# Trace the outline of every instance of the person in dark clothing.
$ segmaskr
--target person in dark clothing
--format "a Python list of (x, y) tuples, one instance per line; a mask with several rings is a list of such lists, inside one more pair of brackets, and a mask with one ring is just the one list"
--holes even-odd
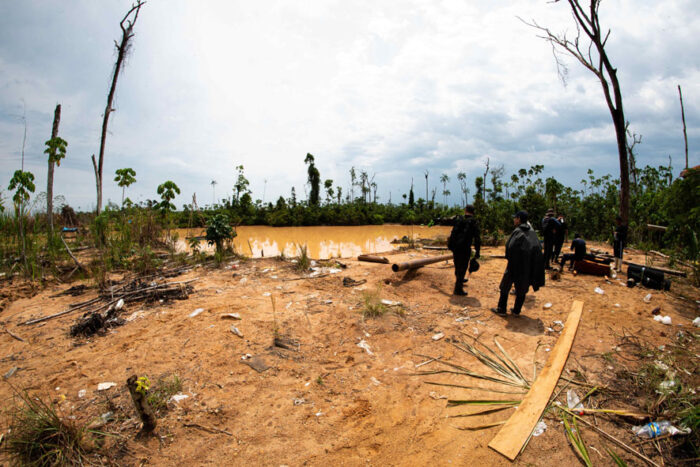
[(469, 264), (471, 253), (471, 247), (473, 243), (475, 254), (474, 258), (479, 258), (481, 245), (480, 236), (480, 230), (478, 222), (474, 217), (475, 209), (473, 205), (470, 204), (465, 207), (465, 215), (457, 218), (450, 235), (448, 242), (448, 247), (453, 253), (455, 272), (455, 282), (453, 295), (467, 295), (463, 287), (465, 275)]
[(615, 220), (616, 224), (614, 231), (614, 237), (613, 244), (615, 263), (615, 271), (620, 272), (622, 268), (622, 262), (624, 249), (626, 245), (628, 230), (628, 226), (622, 222), (622, 218), (618, 215)]
[(511, 311), (515, 316), (520, 314), (527, 292), (530, 286), (536, 291), (545, 284), (545, 276), (543, 264), (543, 257), (540, 244), (536, 234), (527, 222), (529, 214), (525, 211), (519, 211), (513, 218), (515, 228), (506, 244), (506, 252), (507, 266), (500, 284), (500, 295), (497, 307), (490, 310), (497, 314), (506, 315), (507, 301), (510, 288), (514, 284), (516, 296), (514, 306)]
[(542, 226), (544, 249), (544, 269), (551, 269), (551, 261), (554, 256), (555, 237), (558, 230), (558, 222), (554, 217), (554, 209), (549, 209), (542, 221)]
[(559, 224), (555, 235), (554, 248), (553, 260), (556, 262), (558, 260), (561, 250), (566, 239), (567, 230), (567, 226), (563, 215), (559, 214), (557, 217), (557, 221)]
[(567, 261), (571, 260), (570, 261), (570, 269), (572, 269), (574, 265), (575, 261), (580, 261), (586, 257), (586, 244), (584, 240), (580, 236), (578, 233), (576, 233), (571, 243), (570, 249), (575, 252), (572, 254), (564, 254), (562, 258), (560, 263), (562, 270)]

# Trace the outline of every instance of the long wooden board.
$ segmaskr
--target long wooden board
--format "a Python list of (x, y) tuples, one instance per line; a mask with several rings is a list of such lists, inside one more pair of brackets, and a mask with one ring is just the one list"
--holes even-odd
[(556, 386), (567, 359), (575, 337), (583, 308), (583, 301), (574, 301), (562, 333), (554, 347), (547, 362), (514, 414), (508, 420), (490, 443), (489, 447), (502, 454), (512, 461), (516, 458), (530, 435), (545, 409)]

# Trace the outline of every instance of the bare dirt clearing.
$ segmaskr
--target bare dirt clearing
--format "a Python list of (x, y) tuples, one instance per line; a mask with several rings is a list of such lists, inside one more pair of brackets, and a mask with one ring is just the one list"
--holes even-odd
[[(495, 335), (527, 376), (533, 374), (533, 361), (540, 370), (559, 334), (555, 321), (565, 321), (574, 299), (585, 301), (581, 322), (563, 377), (574, 378), (578, 371), (593, 385), (605, 386), (616, 378), (620, 362), (633, 367), (635, 363), (624, 337), (631, 335), (655, 348), (673, 343), (679, 331), (694, 332), (691, 322), (698, 314), (698, 289), (672, 287), (671, 292), (625, 287), (625, 274), (615, 279), (564, 273), (560, 281), (550, 281), (537, 293), (529, 292), (522, 317), (498, 317), (488, 310), (495, 305), (505, 260), (484, 258), (481, 269), (469, 280), (466, 297), (451, 296), (454, 278), (452, 264), (436, 263), (415, 271), (393, 273), (388, 265), (341, 260), (348, 268), (338, 271), (330, 265), (313, 278), (295, 271), (292, 264), (273, 259), (248, 260), (215, 269), (198, 267), (169, 281), (193, 281), (194, 292), (185, 300), (126, 304), (120, 315), (126, 323), (88, 339), (70, 337), (69, 330), (83, 312), (79, 311), (27, 327), (19, 324), (65, 310), (70, 304), (97, 296), (93, 287), (80, 297), (52, 296), (69, 286), (49, 288), (30, 298), (17, 298), (0, 313), (0, 325), (25, 341), (0, 333), (0, 370), (4, 375), (16, 368), (0, 388), (0, 397), (11, 402), (14, 388), (31, 390), (56, 402), (63, 415), (88, 422), (111, 410), (115, 418), (100, 429), (119, 434), (107, 439), (105, 449), (111, 462), (122, 465), (174, 465), (286, 464), (379, 465), (471, 464), (476, 460), (486, 465), (508, 465), (509, 461), (486, 446), (499, 428), (463, 432), (456, 427), (475, 426), (506, 419), (513, 410), (469, 418), (446, 418), (471, 410), (446, 407), (446, 399), (508, 399), (514, 395), (426, 385), (430, 381), (504, 389), (498, 386), (453, 375), (415, 376), (416, 371), (439, 368), (422, 356), (442, 357), (483, 373), (480, 363), (449, 344), (452, 339), (491, 344)], [(134, 439), (140, 427), (124, 382), (131, 374), (146, 375), (154, 382), (161, 376), (179, 375), (185, 399), (170, 402), (158, 419), (157, 437)], [(557, 419), (545, 419), (549, 429), (532, 440), (516, 462), (525, 465), (572, 465), (578, 462)], [(384, 316), (362, 319), (363, 300), (369, 293), (396, 303)], [(596, 463), (611, 464), (601, 437), (588, 432), (585, 441), (603, 454), (591, 453)], [(636, 442), (630, 431), (597, 416), (599, 426), (629, 443)], [(427, 257), (441, 252), (412, 251), (390, 256), (392, 262)], [(652, 309), (658, 307), (673, 320), (670, 326), (653, 321)], [(686, 363), (698, 388), (697, 359)], [(343, 286), (343, 277), (368, 281), (359, 286)], [(482, 256), (503, 254), (502, 248), (483, 248)], [(632, 465), (640, 461), (622, 450), (614, 450)], [(660, 459), (652, 445), (634, 447)], [(101, 382), (116, 382), (113, 388), (97, 391)], [(221, 316), (238, 312), (240, 321)], [(5, 297), (15, 287), (5, 282)], [(629, 258), (644, 264), (643, 255)], [(609, 402), (617, 408), (625, 404)]]

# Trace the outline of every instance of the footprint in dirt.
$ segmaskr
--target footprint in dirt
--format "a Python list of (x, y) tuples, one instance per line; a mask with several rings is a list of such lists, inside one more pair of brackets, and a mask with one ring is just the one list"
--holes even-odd
[(544, 330), (545, 328), (543, 322), (538, 318), (532, 318), (522, 314), (518, 316), (514, 316), (510, 314), (506, 317), (507, 323), (505, 328), (513, 332), (517, 332), (533, 336), (544, 334)]

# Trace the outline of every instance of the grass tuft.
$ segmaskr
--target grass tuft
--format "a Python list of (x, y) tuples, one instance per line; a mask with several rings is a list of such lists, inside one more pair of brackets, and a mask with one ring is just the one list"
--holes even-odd
[(308, 271), (311, 265), (311, 260), (308, 254), (308, 249), (307, 245), (303, 245), (299, 244), (298, 246), (299, 254), (296, 259), (297, 261), (295, 267), (298, 271), (303, 272)]
[(29, 395), (26, 391), (15, 393), (22, 403), (11, 411), (10, 429), (1, 448), (14, 460), (20, 465), (40, 466), (51, 465), (83, 465), (86, 459), (87, 453), (85, 442), (86, 427), (61, 417), (57, 409), (53, 404), (44, 402), (41, 398)]
[(382, 303), (380, 296), (381, 290), (378, 288), (371, 291), (364, 291), (362, 294), (362, 317), (364, 319), (382, 316), (388, 311), (388, 307)]
[(147, 400), (153, 410), (158, 413), (163, 412), (167, 409), (167, 404), (170, 398), (182, 390), (182, 382), (176, 374), (174, 374), (168, 378), (167, 376), (159, 378), (153, 386), (148, 391), (148, 395)]

